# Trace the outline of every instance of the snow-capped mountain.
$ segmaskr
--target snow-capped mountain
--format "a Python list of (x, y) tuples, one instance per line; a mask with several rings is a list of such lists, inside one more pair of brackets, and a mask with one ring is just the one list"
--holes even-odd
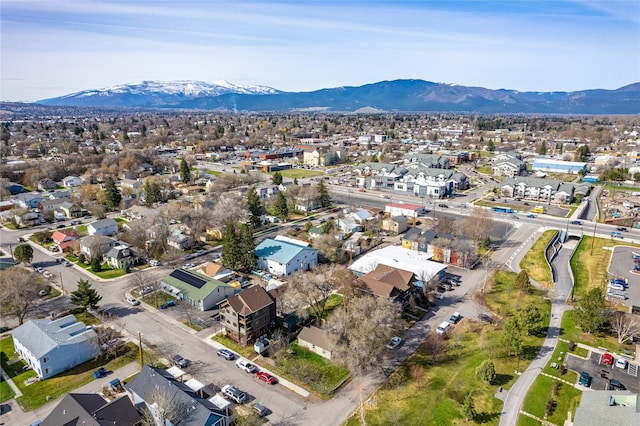
[(458, 112), (491, 114), (506, 113), (585, 114), (640, 114), (640, 83), (636, 83), (614, 90), (595, 89), (572, 92), (525, 92), (501, 89), (497, 90), (431, 82), (422, 80), (407, 79), (378, 82), (354, 87), (346, 86), (316, 90), (311, 92), (285, 92), (262, 86), (239, 86), (223, 81), (212, 82), (184, 81), (163, 82), (153, 81), (117, 86), (105, 89), (85, 91), (37, 102), (46, 105), (88, 107), (121, 107), (147, 109), (155, 108), (226, 111), (233, 112), (317, 111), (334, 112), (358, 112), (366, 110), (397, 112)]
[(215, 97), (227, 94), (261, 95), (282, 93), (270, 87), (262, 86), (236, 85), (223, 80), (209, 82), (189, 80), (178, 80), (176, 81), (145, 81), (97, 89), (87, 90), (59, 97), (37, 101), (41, 104), (73, 106), (104, 106), (127, 107), (156, 107), (165, 108), (178, 105), (183, 102), (205, 97)]

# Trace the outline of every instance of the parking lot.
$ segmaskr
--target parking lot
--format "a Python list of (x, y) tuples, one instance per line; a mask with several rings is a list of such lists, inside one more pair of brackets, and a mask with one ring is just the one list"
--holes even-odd
[(623, 277), (628, 279), (628, 287), (625, 293), (628, 299), (624, 301), (619, 301), (628, 306), (640, 306), (640, 274), (633, 273), (635, 264), (633, 257), (633, 253), (637, 253), (640, 254), (640, 249), (635, 249), (631, 247), (623, 246), (619, 246), (614, 248), (609, 268), (609, 272), (610, 278), (619, 278)]
[(633, 367), (625, 369), (615, 368), (615, 362), (617, 358), (614, 354), (614, 365), (605, 365), (601, 363), (602, 354), (597, 352), (591, 351), (588, 359), (584, 359), (568, 353), (565, 362), (567, 368), (579, 374), (584, 371), (588, 373), (592, 379), (590, 388), (596, 390), (607, 390), (610, 378), (618, 380), (629, 390), (636, 393), (640, 392), (640, 379), (636, 376), (629, 374), (638, 371)]

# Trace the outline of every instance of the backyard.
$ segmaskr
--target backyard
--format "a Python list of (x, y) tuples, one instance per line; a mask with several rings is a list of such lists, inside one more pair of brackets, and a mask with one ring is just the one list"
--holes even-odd
[(24, 410), (30, 411), (39, 407), (63, 394), (70, 392), (94, 380), (93, 371), (100, 367), (104, 367), (110, 372), (136, 360), (138, 353), (137, 345), (130, 343), (123, 345), (117, 357), (107, 361), (102, 357), (86, 362), (54, 377), (40, 381), (36, 381), (30, 384), (29, 380), (38, 376), (32, 369), (24, 371), (25, 363), (21, 360), (16, 361), (17, 355), (14, 350), (12, 338), (10, 336), (0, 340), (0, 354), (2, 367), (12, 379), (23, 395), (16, 400)]

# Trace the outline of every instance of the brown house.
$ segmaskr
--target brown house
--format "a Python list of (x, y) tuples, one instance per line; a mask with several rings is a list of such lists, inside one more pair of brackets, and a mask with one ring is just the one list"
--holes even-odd
[(374, 270), (364, 275), (359, 278), (363, 285), (361, 289), (366, 292), (382, 297), (391, 298), (400, 301), (404, 303), (408, 298), (410, 292), (413, 276), (412, 272), (388, 266), (379, 263)]
[(251, 343), (270, 329), (276, 318), (276, 305), (274, 299), (269, 295), (265, 289), (259, 286), (253, 286), (233, 296), (226, 298), (218, 303), (220, 311), (220, 324), (223, 326), (225, 335), (240, 344), (247, 345)]

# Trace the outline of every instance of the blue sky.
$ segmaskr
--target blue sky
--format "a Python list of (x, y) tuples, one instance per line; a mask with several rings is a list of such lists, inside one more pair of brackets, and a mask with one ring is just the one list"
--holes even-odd
[(3, 0), (0, 4), (0, 99), (6, 101), (31, 101), (85, 90), (147, 80), (226, 80), (235, 84), (264, 85), (287, 91), (309, 91), (328, 87), (353, 86), (385, 80), (410, 78), (464, 85), (532, 91), (568, 91), (597, 88), (614, 89), (640, 80), (640, 1), (617, 1), (393, 1), (175, 1)]

